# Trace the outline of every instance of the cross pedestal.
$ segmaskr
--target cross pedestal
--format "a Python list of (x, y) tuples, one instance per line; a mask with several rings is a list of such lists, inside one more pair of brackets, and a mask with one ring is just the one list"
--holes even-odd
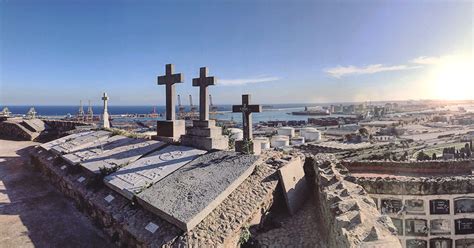
[(162, 76), (158, 76), (158, 85), (166, 85), (166, 120), (157, 121), (157, 139), (165, 141), (177, 141), (185, 131), (185, 120), (175, 120), (175, 97), (176, 93), (175, 86), (176, 83), (182, 83), (184, 80), (183, 74), (179, 73), (174, 74), (174, 65), (170, 64), (166, 64), (166, 73)]
[(193, 86), (200, 88), (200, 119), (193, 121), (193, 126), (186, 129), (186, 134), (181, 137), (181, 144), (191, 146), (201, 149), (208, 150), (218, 149), (219, 150), (228, 150), (228, 138), (222, 135), (222, 128), (216, 126), (214, 120), (209, 120), (209, 114), (208, 91), (207, 87), (215, 84), (216, 79), (213, 77), (207, 77), (208, 69), (205, 67), (200, 67), (200, 78), (193, 78)]
[(243, 131), (243, 136), (244, 136), (242, 141), (236, 141), (235, 148), (237, 152), (245, 152), (243, 153), (249, 152), (258, 155), (261, 151), (261, 145), (259, 141), (253, 141), (252, 125), (252, 113), (258, 112), (262, 112), (262, 108), (261, 105), (251, 105), (250, 103), (251, 99), (251, 95), (247, 94), (242, 96), (242, 105), (233, 105), (231, 110), (235, 113), (242, 113)]

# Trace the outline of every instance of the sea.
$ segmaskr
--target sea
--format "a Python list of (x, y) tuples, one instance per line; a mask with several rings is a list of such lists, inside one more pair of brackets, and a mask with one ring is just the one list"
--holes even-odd
[[(303, 104), (277, 104), (273, 105), (263, 105), (263, 112), (252, 114), (254, 123), (270, 121), (307, 120), (308, 117), (315, 118), (324, 118), (329, 116), (311, 116), (291, 115), (290, 113), (294, 111), (303, 111), (305, 106), (313, 107), (319, 105)], [(109, 114), (113, 115), (115, 120), (116, 118), (122, 119), (117, 115), (142, 114), (147, 114), (152, 113), (154, 109), (160, 114), (165, 114), (165, 106), (119, 106), (109, 105), (108, 110)], [(79, 106), (43, 106), (34, 106), (38, 116), (41, 116), (51, 118), (62, 118), (69, 115), (73, 116), (78, 112)], [(215, 105), (218, 110), (213, 118), (221, 120), (233, 120), (237, 122), (241, 122), (242, 114), (240, 113), (232, 113), (232, 105)], [(25, 115), (32, 106), (7, 106), (13, 115)], [(104, 107), (100, 106), (91, 106), (95, 115), (102, 113)], [(184, 108), (186, 112), (190, 110), (189, 105)], [(141, 120), (150, 120), (150, 118), (138, 118)], [(84, 111), (87, 112), (87, 106), (84, 106)], [(163, 117), (157, 117), (156, 120), (163, 119)], [(129, 119), (133, 121), (133, 118), (122, 118), (125, 119)], [(4, 106), (0, 106), (0, 111), (2, 110)], [(331, 117), (337, 117), (337, 115), (331, 115)]]

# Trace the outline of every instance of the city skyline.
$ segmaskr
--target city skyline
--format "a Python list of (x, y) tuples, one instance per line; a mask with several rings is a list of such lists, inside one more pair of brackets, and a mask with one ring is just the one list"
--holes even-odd
[(0, 105), (77, 105), (79, 100), (98, 99), (104, 90), (110, 95), (112, 105), (164, 105), (164, 87), (156, 85), (156, 77), (164, 74), (164, 64), (175, 63), (176, 72), (184, 72), (185, 82), (177, 85), (177, 93), (186, 96), (190, 94), (197, 100), (198, 89), (191, 86), (191, 79), (197, 77), (201, 66), (208, 66), (210, 75), (218, 77), (218, 85), (209, 88), (215, 104), (233, 104), (240, 101), (239, 94), (250, 93), (261, 103), (314, 103), (422, 99), (471, 99), (474, 88), (472, 71), (473, 63), (472, 3), (467, 1), (443, 2), (325, 2), (300, 1), (289, 3), (279, 1), (273, 4), (263, 1), (251, 2), (245, 1), (159, 2), (101, 1), (93, 4), (87, 1), (44, 1), (38, 2), (28, 1), (12, 2), (2, 1), (1, 6)]

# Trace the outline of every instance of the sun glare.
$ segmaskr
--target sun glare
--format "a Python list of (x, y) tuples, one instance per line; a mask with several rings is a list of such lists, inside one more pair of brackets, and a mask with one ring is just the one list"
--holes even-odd
[(439, 99), (452, 100), (459, 100), (472, 99), (474, 96), (474, 63), (472, 57), (462, 56), (453, 56), (442, 59), (439, 64), (437, 64), (430, 81), (433, 86), (435, 97)]

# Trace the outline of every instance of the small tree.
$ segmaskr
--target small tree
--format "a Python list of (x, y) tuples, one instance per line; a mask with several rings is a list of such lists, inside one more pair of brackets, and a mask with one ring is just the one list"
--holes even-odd
[(437, 158), (436, 153), (433, 153), (432, 156), (432, 160), (436, 160)]

